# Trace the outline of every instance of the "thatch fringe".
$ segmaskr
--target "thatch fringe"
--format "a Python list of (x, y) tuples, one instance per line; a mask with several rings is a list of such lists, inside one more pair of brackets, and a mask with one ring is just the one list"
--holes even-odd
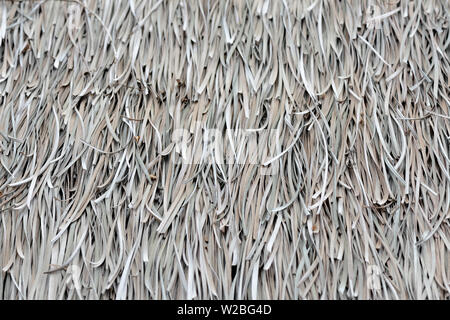
[[(160, 1), (134, 0), (0, 1), (0, 267), (0, 299), (108, 298), (133, 299), (217, 298), (238, 299), (417, 299), (450, 297), (450, 129), (449, 2), (445, 0), (425, 1), (265, 1)], [(208, 128), (223, 136), (223, 145), (208, 154), (204, 139)], [(176, 132), (183, 133), (187, 141), (173, 139)]]

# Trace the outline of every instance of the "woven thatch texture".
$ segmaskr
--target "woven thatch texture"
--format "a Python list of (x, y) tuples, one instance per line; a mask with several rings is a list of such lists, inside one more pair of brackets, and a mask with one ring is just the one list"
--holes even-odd
[[(450, 288), (450, 122), (449, 1), (424, 1), (160, 1), (134, 0), (0, 1), (0, 267), (0, 299), (88, 298), (167, 299), (179, 298), (368, 299), (399, 299), (449, 298)], [(206, 128), (223, 135), (223, 145), (210, 155), (205, 147)], [(187, 139), (185, 146), (173, 136), (185, 130)], [(228, 161), (216, 161), (225, 155), (231, 156)]]

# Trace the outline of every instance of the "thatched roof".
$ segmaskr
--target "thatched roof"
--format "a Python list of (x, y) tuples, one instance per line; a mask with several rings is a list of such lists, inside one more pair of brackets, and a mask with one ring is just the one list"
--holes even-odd
[[(236, 299), (398, 299), (450, 298), (450, 121), (449, 1), (425, 1), (265, 1), (167, 1), (128, 0), (0, 1), (0, 267), (0, 299), (108, 298), (131, 299), (219, 298)], [(220, 144), (212, 145), (212, 133)]]

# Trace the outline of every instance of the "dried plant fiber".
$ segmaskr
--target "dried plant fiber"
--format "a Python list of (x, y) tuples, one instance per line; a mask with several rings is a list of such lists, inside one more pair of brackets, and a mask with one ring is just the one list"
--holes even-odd
[[(450, 63), (449, 0), (383, 1), (318, 0), (292, 1), (176, 1), (124, 0), (0, 1), (0, 299), (450, 299)], [(219, 132), (220, 148), (205, 147), (206, 132)], [(187, 141), (174, 139), (176, 132), (186, 133)]]

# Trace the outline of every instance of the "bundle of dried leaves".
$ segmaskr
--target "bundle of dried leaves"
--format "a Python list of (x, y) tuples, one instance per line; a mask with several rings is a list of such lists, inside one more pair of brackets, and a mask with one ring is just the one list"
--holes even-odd
[[(429, 298), (448, 299), (450, 295), (450, 135), (449, 113), (450, 61), (449, 2), (445, 0), (385, 1), (316, 0), (294, 1), (178, 1), (122, 0), (14, 1), (0, 0), (0, 267), (0, 298), (5, 299), (194, 299), (420, 299)], [(214, 132), (220, 145), (208, 143), (207, 132)], [(174, 138), (176, 132), (184, 133), (181, 140)]]

